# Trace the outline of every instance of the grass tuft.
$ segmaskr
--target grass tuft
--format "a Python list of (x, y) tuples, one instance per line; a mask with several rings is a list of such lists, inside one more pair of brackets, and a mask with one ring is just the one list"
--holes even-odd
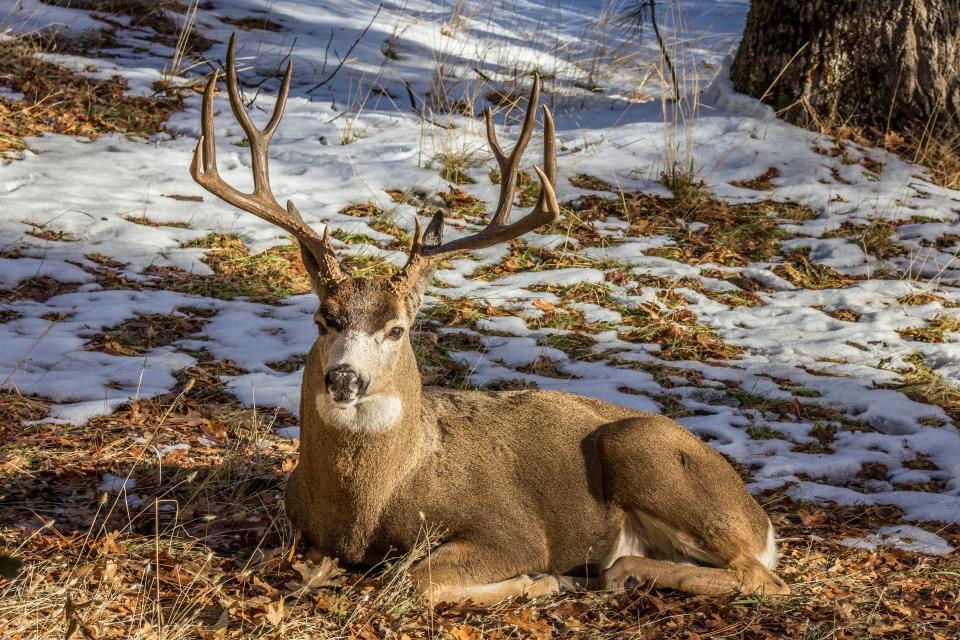
[[(152, 286), (180, 292), (229, 300), (239, 297), (247, 297), (254, 301), (274, 303), (285, 297), (306, 293), (311, 290), (309, 280), (301, 261), (298, 247), (291, 245), (277, 246), (256, 254), (250, 254), (242, 241), (237, 236), (212, 233), (204, 237), (187, 243), (183, 246), (205, 249), (203, 261), (214, 271), (213, 275), (201, 275), (189, 273), (172, 267), (152, 266), (145, 270), (146, 274), (154, 276)], [(128, 283), (121, 281), (116, 284), (121, 287), (127, 287)]]
[(667, 235), (675, 245), (651, 250), (651, 254), (695, 265), (710, 263), (727, 266), (745, 266), (751, 262), (769, 261), (779, 250), (779, 241), (787, 235), (770, 213), (782, 212), (786, 207), (781, 203), (755, 203), (732, 205), (713, 198), (701, 182), (680, 182), (676, 187), (675, 198), (660, 198), (638, 193), (610, 199), (587, 197), (572, 205), (587, 220), (604, 220), (608, 217), (625, 219), (630, 223), (629, 236)]
[(898, 334), (904, 339), (914, 341), (932, 343), (954, 342), (946, 334), (960, 334), (960, 318), (942, 314), (934, 317), (927, 325), (920, 327), (916, 327), (898, 330)]
[(199, 332), (206, 323), (206, 318), (191, 313), (192, 310), (184, 309), (188, 313), (168, 314), (141, 314), (114, 327), (109, 328), (98, 334), (83, 347), (87, 350), (98, 351), (112, 355), (129, 356), (143, 354), (156, 347), (169, 345), (188, 336)]
[(783, 263), (775, 266), (773, 272), (799, 287), (806, 289), (825, 289), (845, 287), (864, 278), (843, 275), (827, 265), (815, 264), (809, 260), (809, 249), (801, 249), (790, 254)]

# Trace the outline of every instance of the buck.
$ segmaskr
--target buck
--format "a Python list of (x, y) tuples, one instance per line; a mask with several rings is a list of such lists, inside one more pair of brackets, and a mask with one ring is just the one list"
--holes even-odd
[(267, 149), (284, 111), (293, 69), (288, 64), (272, 116), (261, 132), (246, 113), (238, 85), (233, 37), (228, 50), (227, 87), (232, 111), (249, 140), (254, 187), (251, 195), (238, 191), (218, 176), (212, 111), (218, 73), (209, 80), (202, 101), (202, 134), (191, 165), (192, 178), (212, 194), (285, 230), (297, 240), (319, 304), (315, 317), (318, 334), (306, 362), (302, 383), (300, 461), (289, 477), (284, 498), (288, 516), (316, 550), (355, 565), (369, 565), (418, 546), (428, 526), (438, 531), (430, 555), (410, 569), (417, 592), (431, 601), (470, 601), (483, 605), (514, 596), (534, 597), (576, 588), (616, 589), (648, 583), (698, 594), (755, 593), (786, 594), (790, 588), (772, 572), (777, 560), (774, 531), (767, 516), (723, 457), (673, 420), (567, 393), (535, 390), (494, 392), (422, 387), (410, 335), (430, 275), (440, 259), (508, 241), (556, 220), (560, 212), (554, 189), (556, 174), (554, 127), (550, 111), (543, 106), (544, 168), (535, 167), (542, 189), (533, 211), (511, 223), (510, 217), (520, 160), (535, 125), (540, 83), (535, 77), (519, 139), (511, 152), (505, 153), (498, 143), (490, 110), (485, 111), (487, 138), (502, 175), (498, 204), (483, 231), (442, 243), (443, 216), (437, 213), (423, 232), (418, 220), (406, 266), (392, 277), (357, 279), (342, 273), (325, 229), (322, 236), (305, 224), (291, 201), (283, 208), (271, 194)]

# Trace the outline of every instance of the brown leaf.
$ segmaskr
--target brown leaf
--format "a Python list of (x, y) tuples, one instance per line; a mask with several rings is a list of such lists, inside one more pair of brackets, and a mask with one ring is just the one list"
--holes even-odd
[(882, 635), (888, 633), (894, 633), (904, 631), (908, 628), (904, 623), (899, 622), (895, 622), (891, 624), (883, 623), (875, 625), (869, 626), (867, 628), (868, 633), (875, 635)]
[(553, 626), (543, 619), (536, 619), (534, 611), (528, 609), (524, 609), (514, 614), (509, 614), (504, 618), (504, 622), (515, 626), (539, 640), (550, 638), (553, 636)]
[(825, 518), (825, 514), (822, 510), (818, 510), (811, 513), (805, 510), (801, 509), (797, 514), (800, 519), (802, 524), (806, 527), (816, 526), (824, 522)]
[(552, 313), (556, 312), (556, 306), (546, 300), (538, 298), (538, 299), (533, 300), (532, 304), (536, 307), (542, 311), (546, 313)]
[(269, 622), (276, 627), (280, 626), (284, 615), (284, 602), (282, 598), (275, 603), (267, 604), (265, 616), (268, 622)]
[(309, 559), (292, 565), (293, 569), (300, 573), (302, 582), (299, 588), (307, 589), (339, 585), (339, 578), (345, 573), (337, 564), (337, 560), (329, 557), (324, 557), (318, 565)]
[(479, 640), (481, 637), (478, 631), (474, 628), (465, 624), (461, 624), (461, 625), (450, 630), (449, 633), (455, 640)]

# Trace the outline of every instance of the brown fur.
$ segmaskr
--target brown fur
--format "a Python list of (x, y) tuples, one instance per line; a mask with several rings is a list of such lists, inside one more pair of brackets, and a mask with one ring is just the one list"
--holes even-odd
[[(498, 600), (506, 596), (551, 592), (570, 584), (553, 577), (546, 589), (535, 579), (511, 580), (525, 574), (598, 574), (606, 567), (620, 531), (630, 518), (640, 531), (650, 528), (645, 555), (665, 560), (690, 561), (720, 567), (723, 571), (661, 563), (616, 563), (605, 573), (602, 586), (614, 588), (645, 580), (706, 593), (746, 590), (780, 594), (787, 587), (756, 560), (767, 542), (769, 521), (734, 471), (721, 456), (673, 420), (566, 393), (546, 391), (488, 392), (422, 388), (413, 350), (406, 337), (389, 374), (371, 384), (402, 399), (403, 415), (393, 427), (383, 432), (350, 431), (330, 424), (323, 416), (325, 336), (321, 335), (308, 357), (302, 388), (300, 461), (287, 485), (286, 506), (292, 521), (321, 552), (364, 566), (415, 547), (430, 526), (443, 532), (429, 559), (414, 567), (413, 578), (423, 594), (441, 599)], [(336, 314), (339, 326), (372, 328), (399, 314), (409, 327), (419, 302), (415, 295), (401, 301), (384, 281), (355, 282), (322, 295), (321, 314)]]

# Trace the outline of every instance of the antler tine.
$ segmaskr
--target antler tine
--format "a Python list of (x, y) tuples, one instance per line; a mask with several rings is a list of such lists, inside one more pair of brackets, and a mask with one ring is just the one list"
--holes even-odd
[(504, 154), (497, 138), (493, 122), (492, 110), (488, 107), (484, 113), (488, 143), (497, 161), (501, 175), (501, 188), (496, 209), (491, 219), (491, 223), (503, 224), (508, 218), (513, 206), (513, 197), (519, 170), (520, 161), (532, 135), (540, 90), (540, 79), (538, 74), (534, 74), (534, 79), (520, 135), (508, 157)]
[(393, 278), (397, 286), (410, 290), (423, 273), (445, 256), (464, 251), (485, 248), (513, 239), (556, 220), (561, 212), (554, 189), (557, 175), (555, 129), (552, 115), (547, 107), (543, 106), (544, 136), (544, 168), (533, 167), (541, 183), (541, 191), (536, 205), (525, 217), (511, 224), (506, 224), (511, 208), (520, 160), (532, 134), (540, 88), (540, 78), (535, 75), (529, 103), (521, 133), (514, 148), (508, 156), (504, 154), (497, 140), (489, 108), (485, 113), (488, 141), (501, 169), (501, 187), (497, 209), (484, 229), (476, 234), (444, 243), (440, 242), (443, 220), (441, 212), (435, 215), (426, 232), (432, 240), (425, 243), (418, 219), (406, 267)]
[(488, 139), (502, 171), (500, 196), (497, 209), (486, 228), (476, 234), (446, 243), (420, 246), (420, 252), (424, 255), (435, 259), (451, 253), (488, 247), (510, 240), (551, 222), (559, 216), (560, 210), (553, 187), (557, 178), (555, 129), (552, 115), (546, 106), (542, 107), (544, 126), (544, 170), (534, 167), (541, 183), (541, 191), (536, 206), (523, 218), (511, 224), (505, 224), (512, 206), (513, 197), (521, 156), (531, 137), (539, 98), (540, 86), (539, 76), (535, 75), (527, 112), (520, 136), (509, 156), (503, 154), (493, 132), (492, 119), (487, 112), (487, 123)]
[[(543, 172), (548, 180), (545, 182), (541, 180), (542, 189), (537, 204), (538, 209), (544, 207), (551, 211), (556, 211), (555, 217), (559, 215), (559, 206), (555, 200), (555, 194), (552, 187), (556, 182), (557, 173), (555, 127), (552, 114), (545, 104), (542, 108), (544, 127), (543, 145), (544, 149), (544, 161)], [(553, 204), (546, 201), (548, 193), (553, 196)], [(549, 193), (547, 188), (549, 185)]]
[(276, 100), (274, 111), (266, 127), (261, 131), (253, 123), (244, 106), (239, 84), (236, 63), (236, 34), (233, 33), (229, 42), (227, 60), (227, 85), (230, 105), (236, 119), (245, 133), (249, 141), (254, 182), (254, 193), (270, 193), (269, 176), (268, 147), (285, 109), (292, 73), (292, 62), (288, 60), (287, 69)]
[(235, 117), (249, 139), (254, 188), (251, 194), (241, 192), (224, 181), (217, 171), (215, 133), (213, 118), (213, 100), (219, 74), (216, 70), (208, 82), (203, 95), (201, 113), (201, 133), (190, 168), (192, 178), (211, 193), (237, 208), (253, 214), (283, 229), (295, 237), (316, 260), (321, 271), (318, 275), (324, 282), (335, 282), (343, 277), (332, 251), (327, 234), (323, 237), (305, 223), (292, 202), (288, 201), (286, 209), (278, 203), (270, 189), (268, 162), (268, 153), (270, 141), (282, 117), (292, 78), (292, 64), (288, 62), (287, 69), (278, 94), (274, 112), (263, 131), (257, 129), (244, 108), (236, 71), (236, 35), (232, 34), (229, 45), (227, 60), (227, 85), (230, 104)]

